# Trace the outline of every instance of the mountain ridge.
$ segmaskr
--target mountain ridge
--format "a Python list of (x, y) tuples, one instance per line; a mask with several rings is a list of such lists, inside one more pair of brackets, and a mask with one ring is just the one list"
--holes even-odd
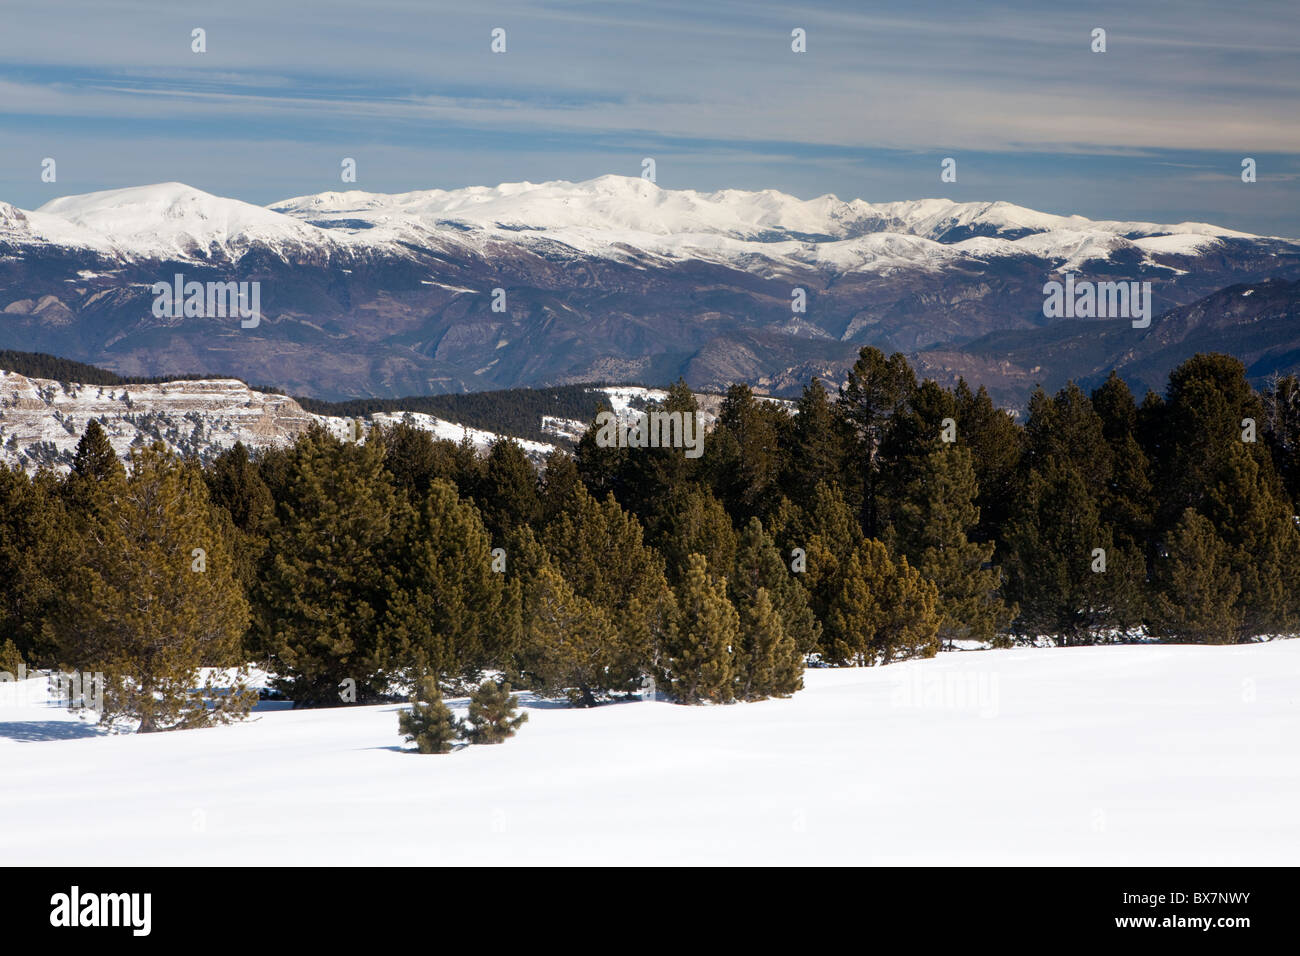
[[(1043, 283), (1071, 271), (1079, 280), (1151, 282), (1156, 316), (1236, 283), (1260, 281), (1300, 270), (1300, 243), (1198, 223), (1162, 224), (1059, 216), (1001, 202), (960, 203), (936, 199), (877, 204), (825, 195), (807, 201), (778, 192), (666, 190), (644, 180), (609, 176), (579, 184), (561, 181), (401, 193), (327, 192), (255, 207), (173, 182), (55, 199), (31, 212), (0, 205), (0, 347), (50, 352), (138, 376), (199, 373), (275, 382), (291, 393), (329, 400), (491, 390), (595, 381), (671, 382), (680, 376), (700, 390), (717, 390), (742, 379), (779, 394), (794, 394), (812, 374), (836, 380), (864, 345), (934, 357), (1000, 331), (1027, 332), (1053, 324), (1043, 313)], [(262, 316), (255, 329), (215, 316), (153, 316), (152, 286), (182, 273), (187, 281), (258, 281)]]

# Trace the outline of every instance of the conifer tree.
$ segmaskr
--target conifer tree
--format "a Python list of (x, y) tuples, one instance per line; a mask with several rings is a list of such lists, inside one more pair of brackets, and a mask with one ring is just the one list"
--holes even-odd
[[(646, 528), (653, 528), (663, 523), (665, 507), (673, 500), (674, 494), (692, 485), (702, 477), (701, 461), (712, 459), (713, 453), (710, 435), (704, 447), (711, 449), (701, 458), (686, 458), (686, 449), (681, 447), (646, 447), (625, 449), (619, 459), (620, 467), (614, 491), (620, 503), (635, 514)], [(691, 390), (680, 378), (677, 383), (670, 386), (663, 401), (649, 403), (647, 412), (675, 413), (694, 421), (700, 405)]]
[(1155, 573), (1157, 593), (1153, 606), (1156, 633), (1166, 640), (1178, 642), (1224, 644), (1237, 642), (1243, 618), (1238, 602), (1241, 589), (1239, 577), (1232, 570), (1228, 547), (1218, 536), (1209, 520), (1187, 508), (1167, 542), (1167, 554), (1157, 560)]
[(811, 503), (813, 491), (821, 484), (831, 484), (843, 479), (846, 448), (846, 435), (842, 420), (837, 416), (828, 394), (820, 379), (815, 378), (805, 387), (798, 402), (791, 430), (791, 452), (785, 459), (785, 475), (782, 484), (786, 496), (800, 505), (807, 506)]
[(672, 597), (661, 557), (643, 541), (643, 531), (634, 514), (624, 510), (611, 495), (599, 503), (580, 484), (573, 489), (573, 507), (545, 530), (554, 565), (575, 591), (607, 614), (611, 627), (605, 652), (603, 677), (590, 685), (600, 692), (631, 692), (640, 686), (644, 676), (650, 672), (658, 649), (665, 635), (671, 613)]
[[(462, 462), (463, 449), (455, 442), (445, 439), (435, 439), (429, 431), (407, 420), (402, 420), (383, 430), (383, 442), (385, 449), (385, 464), (397, 487), (406, 493), (413, 502), (425, 497), (433, 480), (443, 479), (462, 489), (465, 467)], [(477, 471), (476, 455), (471, 451), (471, 457), (476, 460), (469, 470)]]
[(766, 590), (771, 604), (780, 621), (782, 634), (792, 640), (796, 656), (795, 665), (802, 667), (802, 656), (817, 649), (820, 635), (820, 626), (808, 602), (806, 592), (782, 560), (773, 540), (764, 530), (761, 521), (756, 517), (750, 519), (739, 539), (733, 573), (728, 580), (730, 597), (734, 606), (741, 612), (755, 601), (759, 590)]
[(739, 639), (734, 651), (735, 697), (741, 700), (755, 700), (773, 696), (786, 697), (802, 688), (803, 659), (796, 647), (795, 640), (786, 631), (782, 616), (775, 607), (766, 588), (758, 587), (751, 601), (738, 605)]
[(658, 520), (651, 527), (651, 540), (666, 560), (668, 579), (673, 585), (681, 582), (687, 572), (690, 554), (696, 553), (704, 555), (710, 567), (729, 568), (734, 564), (736, 549), (736, 536), (730, 517), (721, 502), (705, 487), (691, 482), (670, 490), (667, 501), (660, 507)]
[(0, 647), (0, 672), (9, 674), (11, 679), (16, 679), (25, 666), (25, 659), (12, 639), (6, 639)]
[(485, 525), (497, 545), (503, 544), (509, 529), (523, 525), (536, 526), (541, 514), (541, 501), (539, 495), (539, 482), (536, 470), (516, 441), (507, 438), (494, 441), (484, 462), (482, 475), (474, 495)]
[[(573, 704), (585, 707), (597, 706), (597, 696), (609, 691), (611, 685), (626, 686), (621, 674), (617, 681), (611, 678), (611, 665), (616, 658), (617, 630), (605, 610), (576, 592), (539, 546), (534, 552), (535, 567), (522, 580), (522, 636), (519, 670), (544, 695), (566, 694)], [(515, 550), (525, 550), (525, 546), (517, 542)]]
[(493, 571), (492, 542), (472, 502), (461, 499), (450, 481), (434, 479), (415, 508), (399, 508), (393, 520), (394, 564), (383, 626), (391, 643), (393, 663), (441, 675), (464, 676), (507, 660), (519, 638), (505, 586), (505, 574)]
[[(255, 588), (258, 567), (267, 545), (267, 531), (273, 519), (274, 503), (270, 490), (242, 442), (238, 442), (216, 458), (203, 474), (212, 503), (224, 512), (224, 518), (232, 525), (228, 533), (233, 545), (236, 574), (246, 595)], [(249, 633), (245, 645), (246, 650), (256, 657), (264, 656), (265, 649), (259, 645), (254, 634)]]
[(1148, 555), (1153, 543), (1155, 506), (1149, 461), (1138, 440), (1138, 407), (1128, 387), (1113, 370), (1103, 385), (1092, 393), (1091, 401), (1102, 423), (1102, 430), (1112, 464), (1107, 486), (1101, 496), (1101, 507), (1113, 526), (1117, 542)]
[(890, 539), (893, 549), (902, 553), (920, 573), (939, 589), (940, 641), (949, 644), (958, 638), (1000, 643), (999, 636), (1013, 616), (998, 594), (1001, 582), (1000, 572), (989, 565), (994, 545), (971, 541), (969, 536), (978, 524), (975, 479), (970, 452), (962, 446), (936, 444), (932, 451), (919, 463), (917, 476), (902, 489)]
[(82, 554), (75, 573), (67, 577), (64, 610), (51, 621), (61, 663), (84, 673), (102, 673), (105, 679), (103, 720), (110, 724), (119, 718), (139, 719), (139, 733), (196, 726), (246, 715), (254, 697), (238, 679), (230, 693), (212, 700), (195, 690), (200, 666), (237, 667), (240, 641), (248, 619), (248, 607), (233, 571), (230, 541), (224, 538), (198, 468), (182, 462), (159, 443), (133, 453), (130, 478), (114, 473), (102, 479), (100, 504), (90, 515), (81, 538)]
[(517, 730), (528, 718), (528, 713), (518, 713), (518, 697), (511, 694), (510, 684), (489, 680), (482, 683), (471, 697), (465, 738), (472, 744), (499, 744), (515, 734)]
[(125, 471), (99, 421), (93, 418), (88, 424), (75, 450), (71, 471), (63, 485), (63, 494), (73, 516), (88, 515), (103, 503), (102, 486), (122, 478)]
[(251, 460), (247, 449), (242, 442), (236, 442), (234, 446), (219, 455), (203, 474), (212, 502), (228, 510), (236, 528), (245, 533), (262, 534), (272, 515), (274, 503), (269, 489)]
[(1260, 478), (1273, 491), (1276, 479), (1267, 443), (1261, 440), (1248, 445), (1242, 441), (1243, 419), (1254, 419), (1260, 432), (1264, 431), (1265, 413), (1263, 404), (1246, 379), (1245, 366), (1236, 358), (1218, 354), (1198, 354), (1171, 372), (1165, 401), (1148, 414), (1147, 439), (1154, 462), (1154, 471), (1162, 493), (1158, 521), (1161, 531), (1170, 529), (1188, 506), (1205, 513), (1202, 506), (1206, 493), (1230, 466), (1229, 457), (1234, 451), (1246, 451), (1259, 467)]
[(1009, 528), (1003, 567), (1007, 575), (1004, 595), (1019, 606), (1017, 630), (1030, 636), (1050, 635), (1067, 646), (1097, 641), (1107, 631), (1127, 632), (1140, 622), (1144, 608), (1145, 566), (1142, 555), (1133, 548), (1115, 544), (1110, 528), (1102, 520), (1098, 500), (1090, 493), (1084, 476), (1068, 462), (1051, 458), (1041, 472), (1032, 469), (1024, 488), (1021, 504)]
[(823, 655), (831, 663), (869, 665), (934, 655), (939, 647), (938, 631), (941, 619), (936, 607), (938, 591), (902, 558), (894, 562), (881, 542), (869, 538), (853, 550), (842, 564), (836, 577), (836, 588), (829, 605), (823, 631)]
[(1266, 434), (1274, 457), (1274, 466), (1292, 503), (1295, 512), (1300, 514), (1300, 377), (1292, 374), (1274, 378), (1264, 398), (1267, 420)]
[(836, 484), (823, 484), (814, 489), (810, 508), (798, 518), (802, 524), (787, 532), (787, 546), (803, 549), (805, 569), (798, 577), (808, 593), (810, 604), (818, 620), (825, 622), (831, 600), (838, 588), (838, 576), (841, 564), (864, 539), (856, 519)]
[(1009, 412), (996, 408), (983, 385), (973, 394), (964, 380), (959, 380), (955, 393), (958, 443), (971, 451), (978, 492), (976, 502), (980, 516), (979, 523), (971, 534), (972, 540), (1001, 542), (1000, 534), (1015, 507), (1017, 496), (1017, 477), (1023, 442), (1022, 431)]
[(78, 533), (63, 502), (60, 483), (52, 472), (42, 471), (30, 480), (23, 471), (0, 464), (0, 634), (8, 635), (27, 662), (37, 666), (54, 665), (52, 645), (45, 635), (45, 624), (65, 601), (64, 578), (74, 573), (78, 556)]
[(904, 405), (917, 386), (914, 374), (902, 353), (895, 353), (887, 359), (879, 349), (864, 347), (849, 374), (835, 409), (850, 436), (849, 452), (853, 467), (847, 472), (862, 482), (860, 497), (856, 487), (847, 490), (861, 501), (860, 515), (862, 529), (867, 536), (876, 537), (881, 529), (880, 512), (881, 450), (890, 418)]
[(393, 665), (392, 619), (385, 613), (396, 585), (394, 552), (409, 503), (396, 493), (385, 467), (381, 434), (371, 433), (364, 444), (342, 443), (320, 428), (312, 428), (292, 447), (285, 469), (286, 492), (277, 502), (277, 518), (262, 565), (255, 601), (258, 629), (281, 688), (298, 706), (327, 706), (383, 700)]
[[(542, 476), (541, 505), (541, 521), (543, 525), (549, 525), (565, 513), (572, 513), (578, 508), (579, 490), (585, 490), (577, 464), (574, 457), (562, 451), (555, 451), (548, 457), (545, 470)], [(597, 500), (603, 499), (606, 495), (600, 495)]]
[(443, 701), (436, 677), (426, 676), (419, 681), (409, 709), (399, 712), (399, 731), (408, 743), (414, 743), (421, 754), (445, 754), (451, 752), (463, 732), (463, 728)]
[(1242, 619), (1242, 637), (1285, 632), (1295, 625), (1300, 605), (1295, 585), (1300, 579), (1300, 531), (1280, 493), (1268, 458), (1262, 461), (1239, 440), (1228, 446), (1217, 474), (1210, 478), (1203, 499), (1204, 514), (1227, 547), (1227, 563), (1241, 583), (1238, 606)]
[(738, 384), (729, 388), (721, 406), (717, 424), (709, 437), (711, 452), (705, 461), (714, 474), (714, 486), (732, 518), (742, 521), (754, 516), (766, 516), (780, 498), (780, 476), (785, 469), (781, 435), (789, 429), (788, 417), (776, 406), (758, 401), (748, 385)]
[(678, 615), (668, 638), (664, 662), (663, 682), (673, 697), (683, 703), (715, 702), (724, 703), (734, 699), (733, 653), (740, 636), (740, 623), (736, 611), (727, 598), (725, 581), (710, 574), (705, 556), (698, 554), (688, 555), (686, 573), (677, 590)]
[(944, 442), (944, 436), (950, 434), (945, 422), (951, 426), (952, 438), (956, 438), (956, 402), (952, 394), (929, 379), (920, 383), (891, 415), (886, 423), (880, 449), (881, 480), (880, 486), (886, 513), (882, 517), (882, 528), (892, 522), (892, 514), (906, 488), (915, 481), (924, 469), (926, 457), (937, 447), (948, 447), (956, 442)]

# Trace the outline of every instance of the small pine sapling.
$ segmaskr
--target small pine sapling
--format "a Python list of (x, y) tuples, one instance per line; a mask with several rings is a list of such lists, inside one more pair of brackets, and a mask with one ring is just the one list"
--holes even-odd
[(518, 713), (518, 696), (512, 695), (509, 683), (501, 684), (488, 680), (483, 683), (471, 697), (467, 729), (467, 739), (474, 744), (499, 744), (514, 735), (519, 726), (528, 719), (527, 713)]
[(451, 752), (455, 743), (462, 733), (463, 727), (443, 702), (436, 678), (426, 677), (420, 680), (410, 709), (399, 713), (399, 731), (405, 735), (405, 741), (415, 743), (420, 754), (445, 754)]

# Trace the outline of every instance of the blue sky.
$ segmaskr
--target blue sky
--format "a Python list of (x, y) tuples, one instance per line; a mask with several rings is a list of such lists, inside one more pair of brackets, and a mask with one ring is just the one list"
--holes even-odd
[[(258, 203), (331, 189), (404, 190), (640, 173), (642, 157), (655, 157), (659, 184), (667, 188), (773, 188), (809, 198), (826, 192), (878, 201), (943, 196), (960, 200), (1005, 200), (1052, 212), (1171, 222), (1197, 219), (1264, 234), (1300, 236), (1300, 2), (1079, 3), (907, 3), (619, 2), (438, 3), (409, 0), (223, 0), (222, 4), (117, 0), (0, 0), (0, 198), (29, 209), (59, 195), (170, 180)], [(341, 184), (338, 164), (346, 155), (359, 163), (356, 186)], [(1242, 184), (1239, 163), (1248, 155), (1258, 163), (1258, 183)], [(958, 182), (939, 182), (942, 158), (958, 159)], [(57, 160), (57, 183), (40, 182), (41, 159)], [(807, 30), (807, 53), (791, 52), (790, 30)], [(1107, 29), (1107, 53), (1089, 50), (1094, 27)], [(207, 53), (190, 52), (194, 27), (207, 30)], [(492, 28), (506, 29), (506, 54), (489, 49)]]

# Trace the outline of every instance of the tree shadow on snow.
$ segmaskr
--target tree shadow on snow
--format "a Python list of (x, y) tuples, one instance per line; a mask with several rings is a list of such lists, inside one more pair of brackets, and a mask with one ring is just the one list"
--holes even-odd
[(20, 742), (39, 742), (74, 739), (102, 736), (100, 729), (94, 724), (70, 721), (0, 721), (0, 739), (8, 739)]

